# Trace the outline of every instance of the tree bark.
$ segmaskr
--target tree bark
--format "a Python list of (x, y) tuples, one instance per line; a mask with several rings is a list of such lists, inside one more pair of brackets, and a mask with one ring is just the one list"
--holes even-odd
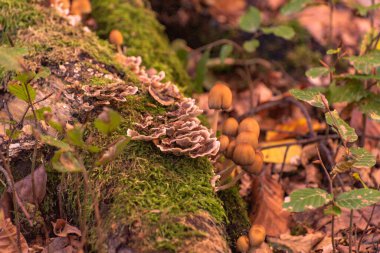
[[(227, 242), (226, 225), (231, 212), (224, 211), (223, 203), (214, 193), (210, 185), (212, 167), (207, 158), (193, 158), (164, 154), (150, 142), (132, 141), (121, 155), (105, 167), (100, 168), (86, 167), (89, 174), (89, 184), (99, 196), (98, 204), (83, 189), (83, 177), (78, 174), (58, 174), (48, 164), (54, 150), (40, 145), (36, 162), (45, 164), (48, 172), (48, 192), (41, 205), (41, 212), (48, 224), (57, 218), (65, 218), (78, 227), (81, 221), (80, 213), (84, 211), (87, 218), (88, 242), (85, 250), (95, 252), (102, 250), (109, 252), (231, 252)], [(115, 82), (138, 87), (139, 93), (127, 97), (125, 101), (110, 101), (109, 107), (120, 113), (123, 119), (118, 134), (125, 135), (128, 129), (148, 115), (162, 115), (168, 109), (158, 103), (143, 89), (133, 73), (115, 60), (116, 49), (105, 40), (111, 29), (119, 29), (124, 36), (127, 55), (142, 56), (144, 65), (165, 71), (167, 80), (177, 82), (185, 91), (189, 79), (179, 61), (169, 47), (167, 39), (162, 34), (163, 29), (156, 21), (153, 13), (141, 5), (141, 1), (103, 0), (94, 0), (92, 16), (98, 22), (97, 35), (79, 26), (71, 26), (67, 19), (59, 15), (43, 1), (9, 0), (0, 0), (1, 44), (27, 48), (29, 53), (24, 57), (24, 63), (30, 70), (37, 71), (43, 67), (50, 69), (51, 75), (32, 83), (37, 92), (37, 100), (53, 94), (35, 107), (50, 107), (54, 116), (64, 122), (86, 124), (86, 138), (95, 144), (104, 148), (115, 140), (115, 136), (104, 137), (97, 133), (92, 123), (103, 108), (90, 99), (85, 102), (93, 103), (94, 109), (85, 112), (80, 101), (68, 99), (61, 94), (74, 87), (80, 90), (85, 84), (91, 87), (106, 86)], [(31, 146), (22, 144), (11, 159), (13, 172), (18, 179), (30, 173)], [(3, 85), (0, 98), (9, 104), (15, 101), (6, 91), (7, 83), (13, 77), (12, 73), (0, 69), (0, 79)], [(247, 227), (246, 215), (240, 215), (244, 225), (238, 225), (231, 242)], [(81, 159), (87, 167), (98, 156), (87, 152)], [(230, 197), (222, 196), (230, 202), (244, 206), (239, 202), (237, 193), (233, 192)], [(96, 230), (96, 223), (101, 221), (101, 239)], [(94, 209), (98, 205), (101, 217), (95, 217)], [(23, 143), (33, 143), (30, 137), (24, 137)], [(33, 124), (27, 118), (22, 124)], [(88, 204), (83, 206), (85, 195)]]

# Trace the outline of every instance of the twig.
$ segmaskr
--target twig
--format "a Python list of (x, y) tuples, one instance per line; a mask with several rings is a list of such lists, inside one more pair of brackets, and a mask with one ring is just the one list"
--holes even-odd
[(350, 212), (350, 217), (349, 232), (349, 253), (352, 253), (352, 235), (353, 219), (353, 209), (351, 209)]
[(278, 180), (278, 184), (279, 183), (282, 177), (284, 168), (285, 166), (286, 159), (287, 157), (288, 151), (290, 147), (291, 146), (286, 146), (286, 149), (284, 154), (281, 168)]

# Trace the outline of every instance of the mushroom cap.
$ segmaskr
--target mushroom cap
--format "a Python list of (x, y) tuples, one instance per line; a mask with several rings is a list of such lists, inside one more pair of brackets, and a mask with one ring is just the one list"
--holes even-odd
[(230, 89), (227, 85), (220, 83), (216, 83), (210, 91), (208, 97), (208, 105), (210, 109), (220, 109), (225, 110), (229, 109), (232, 105), (232, 93)]
[(255, 118), (249, 117), (240, 122), (238, 130), (239, 133), (246, 132), (254, 132), (258, 138), (260, 134), (260, 128), (258, 123)]
[(255, 155), (255, 150), (250, 144), (246, 143), (239, 143), (241, 144), (236, 144), (236, 146), (233, 152), (232, 160), (233, 160), (235, 164), (239, 165), (244, 166), (252, 165), (254, 163)]
[(231, 159), (233, 157), (233, 153), (236, 146), (236, 142), (237, 141), (234, 140), (230, 141), (230, 142), (225, 153), (225, 157), (229, 159)]
[(251, 145), (252, 147), (256, 149), (258, 146), (258, 139), (255, 133), (251, 132), (243, 132), (239, 133), (236, 139), (236, 141), (238, 144), (243, 143), (247, 143)]
[(109, 35), (109, 39), (110, 43), (115, 45), (120, 46), (123, 44), (123, 37), (122, 33), (118, 30), (115, 29), (111, 31)]
[(220, 152), (224, 152), (227, 148), (228, 147), (230, 142), (228, 136), (224, 135), (221, 135), (219, 138), (220, 146), (219, 150)]
[(249, 238), (250, 245), (253, 247), (257, 247), (261, 245), (261, 244), (265, 239), (266, 235), (266, 231), (264, 226), (260, 225), (252, 225), (252, 227), (250, 228), (248, 236)]
[(238, 127), (239, 125), (236, 119), (232, 117), (229, 117), (224, 123), (222, 129), (222, 133), (226, 135), (231, 136), (233, 137), (237, 135)]
[(236, 246), (237, 250), (242, 253), (247, 253), (250, 247), (249, 242), (249, 238), (247, 236), (243, 235), (241, 236), (237, 239)]
[(248, 166), (244, 166), (243, 169), (247, 172), (251, 174), (253, 174), (257, 175), (261, 173), (263, 165), (263, 155), (261, 151), (256, 151), (254, 162), (252, 165)]

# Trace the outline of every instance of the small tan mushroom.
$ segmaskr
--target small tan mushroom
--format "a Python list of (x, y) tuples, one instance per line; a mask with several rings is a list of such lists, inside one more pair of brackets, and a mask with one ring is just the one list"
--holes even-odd
[(215, 112), (213, 122), (213, 126), (212, 128), (214, 132), (215, 134), (217, 130), (218, 120), (220, 110), (225, 110), (229, 109), (232, 105), (232, 93), (229, 87), (226, 85), (222, 83), (216, 83), (210, 91), (208, 97), (208, 105), (210, 109), (215, 109)]
[(249, 240), (249, 238), (247, 236), (243, 235), (244, 236), (240, 236), (237, 240), (236, 245), (237, 250), (241, 253), (247, 253), (250, 247)]
[(248, 166), (244, 166), (243, 169), (247, 172), (251, 174), (253, 174), (257, 175), (261, 173), (263, 165), (263, 155), (261, 151), (256, 151), (254, 162), (252, 165)]
[(221, 152), (224, 152), (228, 147), (230, 142), (228, 136), (224, 135), (222, 135), (219, 137), (220, 147), (219, 151)]
[(229, 136), (234, 137), (237, 135), (238, 127), (239, 125), (236, 119), (231, 117), (224, 122), (222, 130), (222, 133)]
[(87, 14), (91, 13), (91, 4), (89, 0), (73, 0), (71, 5), (70, 12), (73, 15), (80, 15)]
[(237, 141), (234, 140), (230, 141), (230, 142), (225, 153), (225, 157), (229, 159), (231, 159), (233, 155), (234, 150), (236, 146), (236, 142)]
[(116, 45), (117, 48), (119, 53), (121, 53), (122, 52), (121, 47), (123, 43), (123, 37), (122, 33), (118, 30), (115, 29), (111, 31), (109, 35), (109, 39), (110, 43)]
[(252, 225), (252, 226), (249, 231), (249, 236), (248, 234), (250, 245), (253, 247), (257, 247), (261, 245), (264, 241), (266, 236), (266, 231), (264, 226), (260, 225)]
[(233, 160), (235, 164), (243, 166), (248, 166), (253, 164), (254, 163), (255, 155), (255, 150), (250, 144), (246, 143), (239, 143), (241, 144), (236, 144), (236, 146), (233, 152), (232, 160)]
[(253, 148), (257, 149), (258, 145), (258, 139), (255, 133), (251, 132), (242, 132), (241, 134), (240, 132), (236, 139), (236, 143), (238, 144), (242, 143), (246, 143), (250, 144)]
[(246, 132), (254, 132), (258, 138), (260, 134), (260, 128), (258, 123), (254, 118), (250, 117), (247, 118), (240, 122), (238, 130), (239, 133)]

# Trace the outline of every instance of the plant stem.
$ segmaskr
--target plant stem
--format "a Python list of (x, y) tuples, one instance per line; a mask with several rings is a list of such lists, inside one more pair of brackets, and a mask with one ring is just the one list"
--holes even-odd
[(349, 233), (349, 253), (352, 253), (352, 235), (353, 219), (353, 209), (351, 209), (350, 212), (350, 218)]

